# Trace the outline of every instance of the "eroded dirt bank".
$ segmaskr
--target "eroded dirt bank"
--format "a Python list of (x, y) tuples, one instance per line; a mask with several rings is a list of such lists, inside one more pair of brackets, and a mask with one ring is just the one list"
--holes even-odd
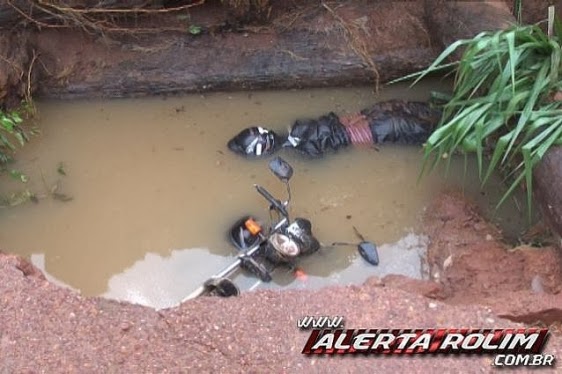
[(395, 370), (414, 372), (481, 372), (490, 370), (491, 359), (487, 357), (461, 357), (423, 358), (387, 357), (383, 360), (372, 357), (334, 358), (304, 356), (300, 354), (308, 335), (296, 328), (296, 320), (303, 315), (344, 315), (349, 328), (418, 327), (517, 327), (513, 320), (541, 326), (547, 324), (554, 328), (545, 353), (562, 355), (562, 338), (556, 328), (562, 321), (562, 273), (560, 253), (552, 248), (507, 252), (496, 229), (484, 222), (471, 206), (456, 194), (447, 194), (439, 197), (429, 209), (425, 221), (431, 243), (429, 260), (435, 281), (416, 281), (392, 275), (383, 279), (372, 278), (362, 286), (336, 287), (315, 291), (263, 291), (247, 293), (238, 298), (225, 299), (203, 298), (187, 302), (176, 308), (159, 312), (143, 307), (96, 298), (86, 299), (71, 291), (59, 288), (47, 282), (38, 271), (22, 259), (9, 255), (0, 255), (0, 327), (0, 368), (7, 372), (157, 372), (180, 371), (218, 372), (365, 372)]
[(0, 53), (7, 58), (0, 60), (0, 99), (13, 100), (35, 92), (43, 96), (65, 98), (90, 97), (116, 97), (231, 89), (304, 87), (347, 84), (377, 80), (382, 83), (426, 67), (451, 39), (469, 37), (480, 31), (503, 27), (514, 20), (505, 2), (446, 2), (370, 1), (300, 2), (266, 1), (267, 16), (262, 22), (241, 20), (226, 13), (223, 7), (211, 1), (176, 12), (172, 8), (144, 9), (147, 13), (135, 13), (134, 7), (114, 13), (110, 7), (101, 9), (75, 4), (74, 8), (46, 8), (27, 0), (0, 5), (0, 27), (5, 29), (0, 39)]

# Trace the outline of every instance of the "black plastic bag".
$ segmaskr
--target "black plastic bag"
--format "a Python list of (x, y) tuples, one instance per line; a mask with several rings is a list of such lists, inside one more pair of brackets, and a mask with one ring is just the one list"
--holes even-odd
[(421, 145), (426, 141), (438, 122), (441, 115), (440, 111), (431, 108), (428, 103), (418, 102), (408, 102), (397, 100), (389, 101), (378, 103), (367, 109), (360, 112), (367, 117), (373, 138), (373, 143), (378, 144), (391, 143), (398, 144)]
[(312, 119), (301, 120), (297, 120), (291, 129), (287, 140), (284, 144), (284, 147), (292, 147), (305, 154), (312, 157), (318, 157), (331, 150), (335, 151), (350, 144), (350, 139), (344, 127), (340, 122), (338, 116), (333, 113), (323, 116), (316, 120)]

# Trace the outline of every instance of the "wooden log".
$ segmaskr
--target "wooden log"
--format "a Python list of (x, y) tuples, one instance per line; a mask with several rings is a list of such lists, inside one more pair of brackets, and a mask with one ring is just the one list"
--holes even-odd
[[(132, 38), (107, 45), (101, 54), (120, 57), (107, 60), (102, 66), (96, 62), (97, 56), (89, 58), (85, 51), (100, 47), (100, 41), (84, 35), (79, 42), (71, 40), (77, 36), (58, 34), (58, 45), (65, 45), (64, 56), (81, 55), (81, 61), (76, 62), (87, 69), (73, 68), (71, 60), (65, 67), (64, 80), (59, 79), (61, 66), (50, 66), (48, 61), (57, 61), (59, 51), (53, 51), (53, 44), (39, 40), (37, 44), (42, 58), (51, 73), (42, 83), (39, 93), (45, 97), (72, 98), (97, 96), (115, 97), (222, 90), (304, 87), (351, 84), (367, 84), (377, 77), (383, 82), (424, 68), (437, 56), (438, 50), (433, 48), (423, 21), (423, 4), (414, 2), (345, 2), (342, 6), (328, 9), (319, 4), (303, 13), (289, 14), (282, 25), (274, 24), (256, 31), (217, 33), (208, 30), (199, 36), (171, 33), (146, 36), (140, 40)], [(45, 31), (40, 38), (48, 38), (49, 31)], [(397, 23), (396, 17), (404, 17)]]

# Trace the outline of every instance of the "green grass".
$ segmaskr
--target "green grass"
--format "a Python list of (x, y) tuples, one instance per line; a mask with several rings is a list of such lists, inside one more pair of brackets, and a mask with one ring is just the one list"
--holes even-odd
[(24, 124), (24, 119), (33, 115), (34, 110), (32, 105), (25, 102), (18, 108), (11, 111), (0, 110), (0, 166), (7, 163), (12, 160), (13, 155), (16, 149), (16, 144), (22, 146), (29, 140), (29, 136), (35, 133), (35, 129), (28, 129)]
[(522, 20), (522, 0), (514, 0), (513, 5), (513, 14), (516, 19), (518, 24), (521, 24)]
[[(480, 33), (472, 39), (457, 41), (444, 50), (436, 60), (424, 71), (400, 79), (415, 79), (414, 84), (432, 72), (445, 71), (455, 73), (453, 92), (443, 109), (443, 116), (437, 128), (425, 144), (423, 172), (434, 168), (439, 162), (455, 152), (476, 153), (480, 177), (483, 185), (495, 170), (502, 170), (510, 184), (498, 205), (502, 204), (523, 181), (526, 185), (529, 218), (531, 214), (533, 169), (551, 146), (562, 144), (562, 102), (552, 100), (553, 94), (562, 90), (562, 83), (560, 79), (562, 28), (556, 21), (555, 35), (550, 38), (537, 26), (515, 26), (502, 31)], [(462, 59), (452, 63), (447, 61), (458, 50), (463, 50)], [(483, 161), (486, 156), (490, 159), (486, 168)]]

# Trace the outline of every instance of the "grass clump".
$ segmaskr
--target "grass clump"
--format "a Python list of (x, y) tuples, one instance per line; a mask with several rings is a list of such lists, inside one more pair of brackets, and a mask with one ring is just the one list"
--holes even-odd
[[(14, 179), (24, 183), (28, 183), (28, 176), (18, 170), (8, 168), (8, 164), (13, 161), (14, 154), (18, 146), (24, 146), (29, 140), (31, 136), (37, 134), (37, 129), (30, 124), (35, 112), (34, 105), (28, 102), (23, 102), (19, 107), (13, 110), (4, 110), (0, 109), (0, 175), (7, 173)], [(13, 207), (24, 203), (28, 201), (36, 201), (35, 195), (27, 189), (7, 195), (0, 194), (0, 208)]]
[(31, 103), (23, 102), (18, 109), (9, 111), (0, 109), (0, 166), (4, 165), (10, 162), (16, 149), (16, 143), (21, 147), (28, 141), (30, 136), (36, 134), (36, 129), (32, 128), (30, 129), (26, 126), (24, 124), (25, 119), (28, 119), (33, 116), (34, 109)]
[[(484, 185), (494, 170), (501, 169), (511, 184), (497, 206), (501, 205), (522, 181), (526, 183), (528, 211), (531, 215), (533, 169), (551, 146), (562, 144), (562, 102), (556, 99), (562, 89), (560, 76), (562, 52), (562, 28), (558, 20), (554, 26), (555, 33), (550, 37), (537, 25), (522, 26), (515, 25), (505, 30), (493, 32), (483, 32), (471, 39), (457, 41), (444, 50), (436, 60), (425, 70), (404, 78), (416, 78), (413, 84), (433, 72), (452, 69), (455, 75), (453, 91), (443, 106), (443, 116), (437, 128), (425, 144), (423, 174), (429, 164), (431, 171), (439, 161), (445, 159), (454, 152), (476, 153), (480, 178)], [(446, 62), (459, 49), (463, 49), (462, 58), (455, 62)], [(490, 163), (484, 168), (483, 159), (487, 155)]]

